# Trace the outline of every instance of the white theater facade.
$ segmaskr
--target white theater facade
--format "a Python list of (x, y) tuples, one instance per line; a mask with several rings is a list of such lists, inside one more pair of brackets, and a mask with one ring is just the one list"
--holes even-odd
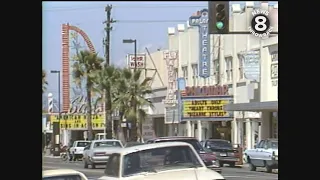
[[(155, 108), (148, 108), (150, 126), (154, 129), (154, 136), (164, 136), (177, 135), (197, 137), (200, 141), (207, 138), (222, 138), (230, 140), (235, 144), (239, 144), (247, 148), (252, 148), (257, 140), (264, 138), (277, 138), (278, 87), (278, 38), (275, 34), (267, 39), (260, 39), (251, 35), (210, 35), (210, 58), (209, 77), (205, 78), (199, 77), (199, 55), (200, 51), (199, 32), (198, 27), (190, 27), (187, 23), (168, 28), (168, 50), (154, 52), (149, 56), (146, 57), (146, 70), (146, 75), (154, 78), (152, 85), (154, 92), (149, 98), (153, 101)], [(176, 96), (169, 95), (167, 89), (172, 88), (177, 91), (177, 82), (170, 82), (170, 76), (174, 76), (174, 81), (178, 78), (184, 78), (186, 82), (186, 87), (218, 86), (226, 86), (228, 90), (228, 95), (233, 96), (233, 104), (227, 104), (223, 106), (225, 111), (233, 112), (233, 118), (220, 120), (216, 118), (210, 119), (196, 118), (187, 121), (179, 122), (179, 116), (182, 113), (177, 110), (177, 105), (173, 105), (165, 102), (175, 102)], [(230, 15), (230, 30), (237, 31), (247, 31), (250, 23), (250, 12), (253, 10), (252, 3), (247, 3), (244, 9), (235, 4), (232, 5), (232, 12)], [(277, 21), (278, 10), (278, 6), (269, 6), (268, 3), (262, 3), (261, 8), (270, 10), (273, 20), (271, 22), (275, 32), (278, 28)], [(178, 57), (173, 57), (174, 65), (173, 72), (167, 72), (173, 69), (167, 65), (166, 51), (173, 52), (177, 52)], [(246, 55), (255, 52), (258, 57), (255, 64), (250, 64)]]

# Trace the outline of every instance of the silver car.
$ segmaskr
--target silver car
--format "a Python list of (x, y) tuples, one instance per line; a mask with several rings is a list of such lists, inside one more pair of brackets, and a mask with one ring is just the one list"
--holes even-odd
[(97, 140), (91, 141), (91, 143), (86, 146), (83, 153), (83, 158), (84, 168), (88, 168), (89, 165), (91, 165), (91, 168), (94, 169), (96, 165), (105, 165), (108, 161), (110, 155), (115, 152), (119, 151), (119, 149), (123, 148), (121, 141), (112, 139), (106, 139), (104, 140)]

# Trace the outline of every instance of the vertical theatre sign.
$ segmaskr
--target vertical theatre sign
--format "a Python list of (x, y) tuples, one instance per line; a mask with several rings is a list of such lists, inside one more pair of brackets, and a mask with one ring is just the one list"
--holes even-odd
[(224, 85), (225, 86), (216, 86), (190, 87), (186, 87), (185, 95), (181, 97), (182, 105), (182, 109), (181, 120), (184, 121), (193, 120), (216, 121), (228, 121), (233, 119), (233, 112), (229, 111), (226, 111), (224, 107), (225, 105), (233, 103), (233, 96), (228, 95), (228, 86)]
[(164, 59), (166, 62), (168, 74), (168, 78), (167, 93), (166, 99), (162, 100), (164, 104), (174, 106), (177, 102), (175, 92), (175, 83), (176, 78), (174, 65), (178, 58), (178, 51), (165, 51), (163, 55), (164, 55)]
[(208, 13), (208, 9), (204, 9), (200, 11), (199, 11), (195, 14), (189, 18), (189, 25), (191, 26), (195, 26), (199, 27), (199, 43), (200, 47), (199, 54), (200, 52), (199, 63), (199, 76), (203, 78), (208, 78), (210, 75), (210, 37), (208, 31), (208, 20), (209, 18)]

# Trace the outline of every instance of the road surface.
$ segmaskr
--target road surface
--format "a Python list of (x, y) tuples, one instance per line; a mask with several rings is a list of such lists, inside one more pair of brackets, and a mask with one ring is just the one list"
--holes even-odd
[[(60, 159), (50, 158), (44, 157), (43, 160), (43, 170), (56, 169), (62, 168), (73, 169), (79, 171), (83, 173), (90, 179), (95, 179), (100, 177), (103, 176), (104, 168), (104, 166), (97, 166), (97, 169), (85, 169), (83, 168), (83, 164), (81, 161), (75, 162), (64, 162)], [(260, 172), (254, 172), (247, 170), (249, 169), (244, 167), (242, 168), (236, 168), (224, 167), (222, 170), (222, 175), (228, 180), (250, 180), (248, 179), (257, 180), (277, 180), (278, 178), (278, 174), (272, 173), (268, 173), (264, 172), (264, 168), (263, 170), (262, 168)], [(260, 170), (259, 168), (258, 171)]]

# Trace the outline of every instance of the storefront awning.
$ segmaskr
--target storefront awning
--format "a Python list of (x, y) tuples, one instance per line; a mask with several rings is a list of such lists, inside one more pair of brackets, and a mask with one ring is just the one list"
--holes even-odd
[(257, 102), (245, 103), (229, 104), (224, 106), (225, 110), (230, 111), (278, 111), (278, 101), (267, 101), (265, 102)]

